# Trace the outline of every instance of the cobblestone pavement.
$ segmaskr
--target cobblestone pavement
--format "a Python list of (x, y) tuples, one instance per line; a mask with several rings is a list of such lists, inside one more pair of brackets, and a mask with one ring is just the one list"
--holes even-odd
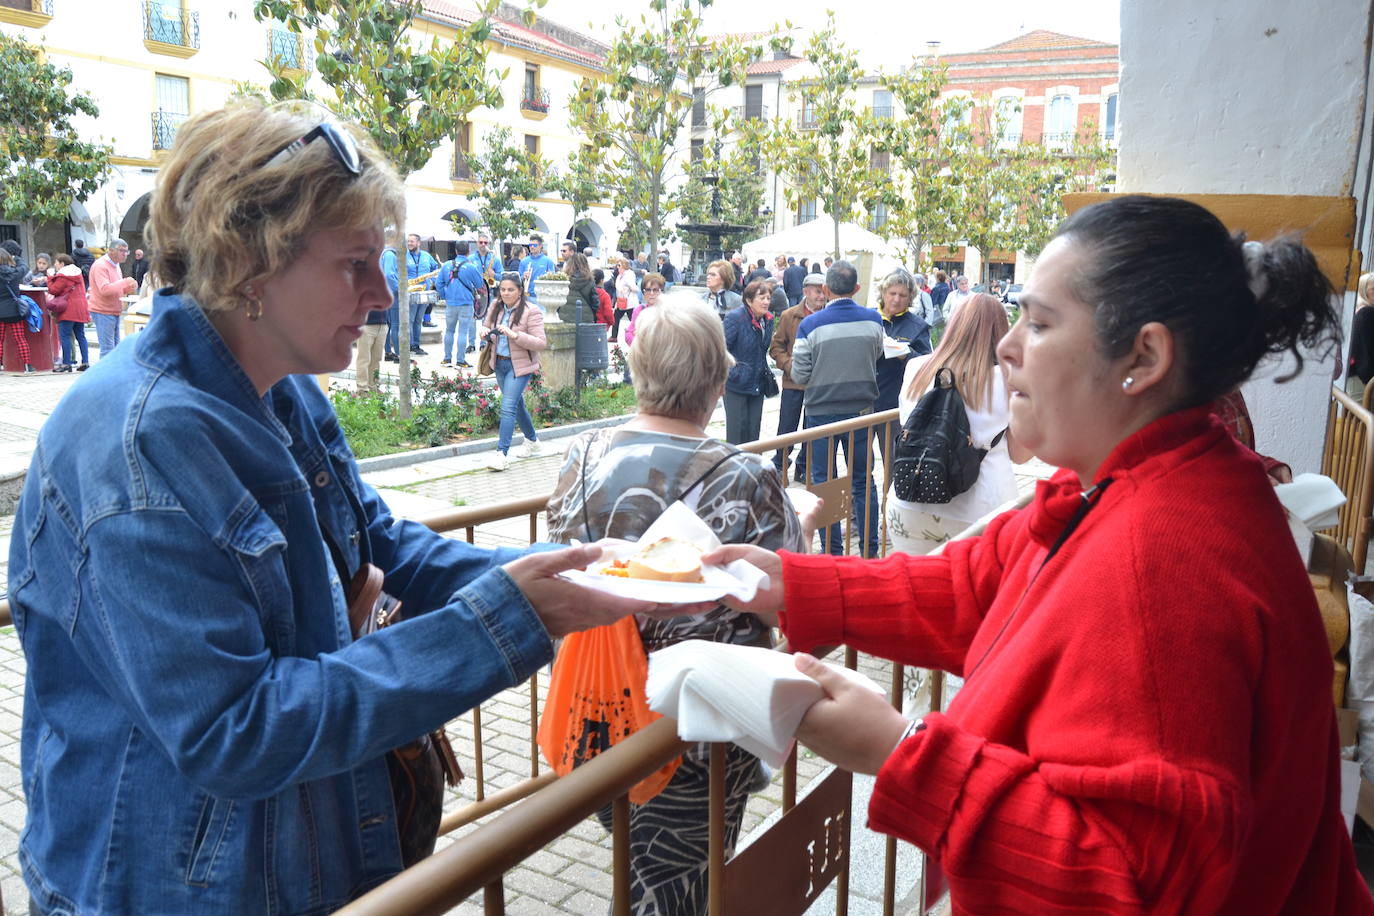
[[(543, 457), (512, 461), (507, 471), (497, 473), (484, 468), (490, 451), (365, 474), (366, 479), (379, 489), (397, 514), (412, 516), (452, 506), (489, 504), (552, 490), (567, 442), (546, 433), (540, 439), (551, 452)], [(594, 820), (588, 819), (538, 852), (505, 877), (507, 910), (513, 914), (598, 914), (608, 911), (611, 893), (611, 840)], [(25, 659), (11, 627), (0, 632), (0, 888), (7, 913), (27, 913), (27, 895), (19, 875), (16, 848), (26, 812), (19, 777), (19, 746)], [(76, 373), (23, 378), (0, 376), (0, 473), (26, 466), (39, 428), (68, 387), (82, 377)], [(529, 707), (528, 684), (497, 695), (482, 707), (485, 785), (488, 794), (527, 779), (530, 771)], [(876, 912), (876, 893), (881, 889), (882, 839), (862, 828), (868, 782), (856, 779), (851, 913)], [(471, 713), (449, 724), (467, 778), (452, 794), (450, 811), (476, 798)], [(780, 812), (781, 773), (748, 804), (741, 845), (749, 843), (751, 833)], [(531, 536), (527, 517), (480, 528), (474, 540), (484, 546), (524, 546)], [(797, 765), (800, 792), (829, 766), (804, 750)], [(0, 589), (5, 583), (12, 516), (0, 516)], [(885, 687), (891, 680), (887, 663), (862, 656), (859, 667)], [(1018, 469), (1018, 486), (1025, 492), (1050, 470), (1035, 462)], [(438, 366), (440, 346), (428, 339), (435, 332), (427, 331), (428, 355), (416, 359), (422, 371), (453, 372)], [(899, 872), (906, 881), (898, 896), (909, 890), (915, 876), (914, 855), (907, 848)], [(776, 428), (777, 399), (767, 401), (763, 423), (764, 436)], [(462, 903), (454, 912), (473, 915), (481, 912), (479, 898)], [(718, 410), (708, 431), (723, 437), (723, 410)], [(822, 898), (812, 910), (833, 913), (833, 900)], [(545, 670), (538, 679), (541, 694), (547, 683)], [(477, 828), (473, 824), (456, 832), (459, 837)], [(540, 513), (536, 537), (545, 533)], [(334, 384), (352, 387), (346, 377)]]

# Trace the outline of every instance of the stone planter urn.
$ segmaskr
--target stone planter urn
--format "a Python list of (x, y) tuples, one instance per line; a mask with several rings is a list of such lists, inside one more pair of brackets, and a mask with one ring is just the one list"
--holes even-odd
[(544, 320), (546, 324), (560, 323), (562, 320), (558, 313), (559, 309), (565, 304), (571, 284), (566, 280), (547, 280), (542, 278), (535, 281), (534, 288), (536, 298), (544, 313)]

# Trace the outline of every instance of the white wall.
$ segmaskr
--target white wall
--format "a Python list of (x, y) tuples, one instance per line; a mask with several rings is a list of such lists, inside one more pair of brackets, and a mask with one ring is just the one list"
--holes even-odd
[[(1369, 66), (1368, 30), (1371, 0), (1251, 0), (1245, 3), (1199, 3), (1195, 0), (1121, 0), (1121, 119), (1132, 125), (1121, 141), (1118, 190), (1173, 193), (1351, 195)], [(1319, 470), (1332, 362), (1312, 360), (1299, 378), (1281, 387), (1259, 379), (1243, 389), (1255, 424), (1259, 450), (1289, 462), (1296, 473)]]

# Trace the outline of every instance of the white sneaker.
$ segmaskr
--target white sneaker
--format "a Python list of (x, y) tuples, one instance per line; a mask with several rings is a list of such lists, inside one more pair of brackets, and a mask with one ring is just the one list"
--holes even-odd
[(507, 455), (497, 451), (488, 461), (487, 466), (490, 470), (497, 471), (504, 471), (507, 466)]
[(518, 457), (523, 458), (531, 458), (540, 456), (543, 452), (541, 444), (538, 440), (529, 440), (527, 439), (518, 453)]

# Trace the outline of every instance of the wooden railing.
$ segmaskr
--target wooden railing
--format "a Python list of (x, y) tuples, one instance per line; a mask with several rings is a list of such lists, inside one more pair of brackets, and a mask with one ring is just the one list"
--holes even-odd
[[(504, 912), (503, 875), (537, 850), (607, 804), (614, 805), (613, 857), (614, 913), (629, 913), (628, 788), (684, 750), (671, 720), (660, 721), (561, 779), (542, 767), (537, 743), (539, 674), (529, 679), (529, 778), (488, 795), (481, 707), (472, 709), (472, 777), (475, 800), (445, 816), (439, 832), (444, 835), (497, 812), (501, 814), (350, 905), (348, 913), (441, 913), (482, 890), (487, 914)], [(844, 901), (847, 888), (850, 820), (848, 774), (838, 771), (825, 776), (799, 805), (795, 753), (783, 770), (783, 819), (756, 841), (757, 852), (724, 861), (724, 745), (713, 748), (712, 771), (713, 801), (710, 894), (714, 915), (740, 907), (740, 896), (751, 888), (770, 887), (775, 900), (791, 900), (789, 912), (802, 912), (828, 884), (838, 881), (838, 899)], [(761, 455), (784, 449), (784, 475), (792, 466), (793, 450), (824, 437), (842, 437), (851, 456), (857, 442), (867, 439), (866, 462), (869, 482), (874, 481), (874, 434), (890, 437), (895, 410), (745, 444), (741, 449)], [(540, 518), (552, 493), (484, 506), (455, 508), (417, 519), (437, 532), (458, 533), (472, 544), (483, 526), (527, 517), (529, 542), (540, 538)], [(832, 456), (827, 480), (809, 487), (827, 500), (821, 523), (841, 522), (845, 526), (844, 551), (856, 553), (849, 470), (839, 474)], [(889, 548), (885, 521), (886, 481), (876, 501), (868, 499), (857, 542), (861, 545), (869, 514), (877, 513), (881, 554)], [(896, 842), (888, 842), (886, 899), (889, 913), (894, 894)], [(900, 665), (893, 668), (892, 697), (901, 704), (903, 675)], [(765, 878), (798, 874), (804, 879), (779, 886)], [(940, 706), (939, 672), (932, 674), (933, 705)], [(8, 601), (0, 605), (0, 626), (11, 623)], [(852, 668), (857, 660), (851, 650), (845, 659)], [(882, 453), (892, 452), (889, 438)]]
[(1348, 501), (1340, 508), (1338, 526), (1329, 534), (1350, 552), (1355, 570), (1359, 575), (1364, 572), (1371, 529), (1371, 514), (1374, 510), (1374, 415), (1369, 408), (1352, 398), (1337, 386), (1333, 385), (1329, 407), (1323, 460), (1321, 473), (1331, 478), (1346, 496)]

